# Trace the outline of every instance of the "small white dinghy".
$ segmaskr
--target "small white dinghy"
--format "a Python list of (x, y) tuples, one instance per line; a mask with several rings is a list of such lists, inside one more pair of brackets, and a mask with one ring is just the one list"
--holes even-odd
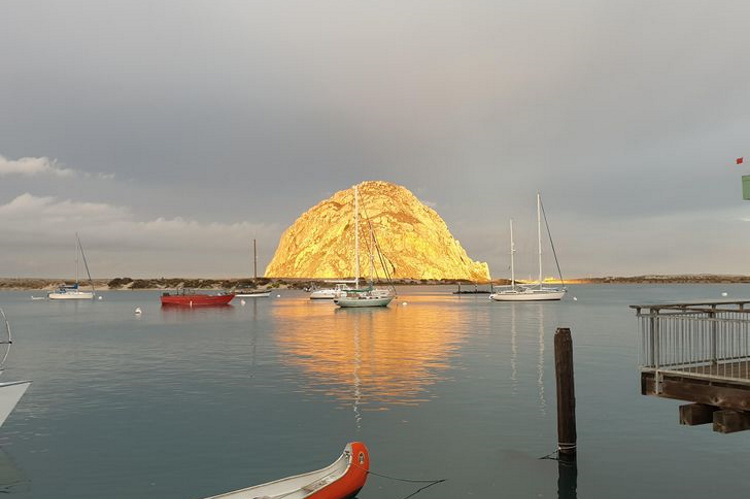
[(364, 485), (366, 481), (369, 469), (369, 455), (366, 446), (360, 442), (352, 442), (347, 444), (341, 456), (332, 464), (322, 469), (231, 492), (213, 496), (205, 499), (270, 499), (274, 498), (295, 499), (349, 499), (354, 498)]

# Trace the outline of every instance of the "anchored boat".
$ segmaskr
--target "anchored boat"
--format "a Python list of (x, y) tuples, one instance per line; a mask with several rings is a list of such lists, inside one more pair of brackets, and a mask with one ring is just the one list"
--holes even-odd
[(251, 499), (274, 498), (295, 499), (353, 499), (365, 484), (369, 469), (369, 454), (365, 445), (360, 442), (352, 442), (347, 444), (341, 456), (332, 464), (322, 469), (281, 479), (267, 483), (210, 497), (205, 499)]
[(356, 284), (356, 282), (352, 280), (353, 281), (330, 281), (335, 284), (334, 288), (315, 288), (310, 291), (310, 300), (333, 299), (338, 295), (346, 292), (347, 290), (352, 289), (349, 284)]
[[(75, 272), (75, 284), (63, 284), (56, 290), (48, 293), (47, 297), (52, 300), (90, 300), (94, 298), (95, 294), (95, 290), (83, 248), (76, 232)], [(79, 250), (82, 257), (91, 287), (91, 291), (84, 291), (79, 288), (78, 275), (78, 256)]]
[(266, 297), (270, 297), (271, 291), (270, 289), (260, 289), (262, 290), (239, 287), (236, 287), (234, 291), (236, 297), (240, 298), (251, 298)]
[[(369, 286), (359, 289), (360, 272), (359, 253), (359, 207), (358, 186), (354, 185), (355, 219), (355, 288), (338, 290), (334, 297), (333, 302), (338, 306), (343, 308), (386, 307), (396, 297), (395, 288), (375, 288), (373, 283), (374, 273), (374, 252), (377, 251), (383, 264), (378, 245), (375, 239), (372, 224), (368, 217), (368, 226), (370, 237), (369, 249), (370, 257), (370, 271)], [(383, 270), (387, 273), (387, 267), (383, 265)]]
[(544, 285), (542, 266), (542, 249), (541, 226), (542, 215), (544, 211), (541, 200), (541, 196), (537, 192), (537, 224), (538, 246), (539, 279), (536, 284), (518, 284), (515, 278), (513, 228), (512, 219), (510, 222), (510, 247), (511, 269), (511, 285), (506, 288), (499, 288), (489, 296), (492, 300), (499, 301), (556, 301), (560, 300), (565, 296), (567, 289), (565, 288), (557, 258), (546, 221), (546, 213), (544, 216), (545, 224), (551, 247), (557, 267), (560, 282), (562, 283), (562, 287), (552, 287)]
[(180, 289), (173, 292), (164, 292), (161, 297), (161, 302), (162, 306), (186, 306), (190, 307), (201, 306), (221, 306), (228, 305), (235, 296), (233, 293), (208, 294), (202, 293), (198, 293), (188, 289)]

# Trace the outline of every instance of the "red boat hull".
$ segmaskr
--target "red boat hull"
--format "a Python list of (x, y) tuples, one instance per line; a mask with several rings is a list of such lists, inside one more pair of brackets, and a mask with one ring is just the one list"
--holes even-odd
[(201, 294), (177, 294), (173, 295), (169, 294), (163, 294), (161, 297), (161, 305), (187, 306), (191, 307), (200, 306), (219, 306), (228, 305), (235, 296), (234, 294), (213, 295)]
[(251, 499), (294, 497), (300, 499), (353, 499), (365, 484), (369, 472), (370, 460), (366, 446), (360, 442), (351, 442), (346, 445), (344, 452), (334, 463), (322, 469), (289, 477), (258, 485), (209, 497), (205, 499)]
[(351, 442), (352, 461), (344, 476), (310, 495), (305, 499), (350, 499), (354, 498), (365, 484), (369, 472), (370, 460), (368, 451), (365, 445), (361, 442)]

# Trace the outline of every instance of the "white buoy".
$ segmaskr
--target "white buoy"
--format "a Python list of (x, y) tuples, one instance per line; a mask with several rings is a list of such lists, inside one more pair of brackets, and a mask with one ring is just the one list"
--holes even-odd
[(727, 292), (723, 292), (722, 291), (721, 296), (725, 296), (724, 297), (728, 296), (728, 293)]
[(577, 298), (577, 297), (574, 296), (573, 299), (575, 301), (579, 300)]
[(100, 294), (98, 297), (98, 300), (102, 300), (103, 298)]
[(142, 313), (142, 311), (140, 307), (137, 307), (135, 310), (135, 314), (137, 315), (141, 315)]
[(277, 294), (276, 297), (278, 298), (282, 295), (279, 294)]
[(243, 307), (246, 303), (246, 302), (243, 298), (240, 302), (242, 306), (243, 304)]
[(407, 302), (402, 302), (402, 306), (407, 306)]

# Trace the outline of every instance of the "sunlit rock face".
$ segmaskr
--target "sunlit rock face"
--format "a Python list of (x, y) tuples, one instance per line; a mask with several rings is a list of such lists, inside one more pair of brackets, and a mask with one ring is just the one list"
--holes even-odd
[[(383, 181), (368, 181), (358, 185), (359, 207), (360, 275), (367, 278), (370, 274), (371, 263), (370, 254), (371, 239), (368, 223), (371, 224), (382, 255), (382, 263), (375, 257), (374, 276), (381, 279), (389, 275), (392, 279), (466, 279), (474, 281), (488, 281), (490, 277), (487, 263), (472, 261), (457, 240), (453, 238), (445, 223), (435, 211), (422, 203), (406, 188)], [(313, 207), (296, 220), (282, 235), (278, 248), (265, 273), (265, 277), (344, 279), (355, 276), (355, 246), (354, 187), (337, 193)]]

